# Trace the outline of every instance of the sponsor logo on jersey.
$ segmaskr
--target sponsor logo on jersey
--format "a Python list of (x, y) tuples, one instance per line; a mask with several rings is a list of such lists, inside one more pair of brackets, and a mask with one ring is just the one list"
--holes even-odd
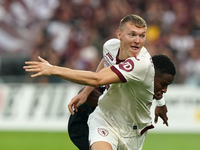
[(115, 60), (114, 59), (110, 53), (107, 53), (106, 56), (108, 56), (111, 61)]

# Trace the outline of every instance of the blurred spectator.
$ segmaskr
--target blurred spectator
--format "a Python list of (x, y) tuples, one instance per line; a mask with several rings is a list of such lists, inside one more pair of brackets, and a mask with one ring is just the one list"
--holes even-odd
[(54, 13), (55, 9), (57, 8), (59, 4), (59, 0), (22, 0), (27, 6), (31, 12), (35, 15), (38, 20), (38, 21), (47, 20), (51, 18)]
[[(200, 59), (199, 53), (200, 25), (200, 0), (168, 0), (164, 1), (160, 0), (106, 0), (27, 0), (2, 0), (0, 3), (0, 72), (2, 82), (8, 82), (3, 77), (20, 75), (25, 77), (26, 81), (33, 82), (49, 83), (56, 82), (66, 82), (55, 78), (51, 78), (43, 77), (37, 80), (29, 79), (22, 70), (11, 71), (13, 67), (17, 68), (17, 64), (21, 68), (21, 60), (37, 60), (38, 55), (42, 56), (53, 64), (79, 69), (95, 71), (95, 69), (102, 56), (102, 44), (109, 38), (116, 38), (116, 34), (112, 34), (118, 29), (119, 19), (126, 14), (133, 13), (142, 16), (146, 20), (148, 25), (146, 46), (152, 56), (159, 53), (166, 54), (175, 62), (177, 69), (177, 76), (173, 83), (177, 83), (200, 86), (200, 72), (198, 68)], [(18, 58), (13, 60), (13, 57)]]
[[(51, 44), (55, 51), (59, 53), (61, 56), (64, 52), (64, 51), (66, 48), (70, 35), (71, 30), (71, 26), (69, 22), (72, 16), (72, 14), (70, 6), (65, 3), (61, 5), (60, 6), (58, 10), (57, 8), (56, 15), (47, 25), (46, 30), (47, 33), (51, 38), (52, 39)], [(65, 7), (62, 6), (64, 5)]]
[(192, 32), (191, 35), (192, 35), (196, 38), (200, 38), (200, 14), (199, 16), (200, 12), (200, 0), (199, 2), (196, 6), (195, 4), (192, 11), (192, 16), (191, 20), (192, 20), (191, 24), (192, 28)]
[(189, 85), (196, 86), (200, 86), (200, 66), (199, 68), (200, 64), (200, 49), (199, 51), (200, 43), (200, 39), (197, 39), (195, 42), (195, 46), (188, 52), (188, 56), (186, 60), (182, 62), (180, 70), (181, 68), (181, 74), (184, 78), (183, 83)]
[(14, 52), (19, 51), (25, 48), (26, 44), (25, 39), (26, 35), (25, 34), (26, 30), (25, 28), (28, 23), (29, 23), (30, 19), (30, 15), (29, 11), (26, 6), (23, 2), (22, 0), (15, 0), (17, 1), (11, 0), (3, 0), (1, 1), (0, 10), (0, 45), (1, 53), (5, 52), (6, 53), (10, 53)]

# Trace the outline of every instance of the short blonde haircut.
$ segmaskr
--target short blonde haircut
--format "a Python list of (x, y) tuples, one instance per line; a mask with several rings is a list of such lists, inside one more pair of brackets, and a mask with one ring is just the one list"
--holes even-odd
[(141, 28), (145, 27), (147, 30), (147, 25), (145, 20), (139, 16), (138, 15), (130, 14), (128, 15), (127, 15), (122, 19), (121, 19), (119, 27), (119, 31), (120, 29), (122, 32), (124, 25), (128, 22), (129, 22), (135, 25), (136, 27)]

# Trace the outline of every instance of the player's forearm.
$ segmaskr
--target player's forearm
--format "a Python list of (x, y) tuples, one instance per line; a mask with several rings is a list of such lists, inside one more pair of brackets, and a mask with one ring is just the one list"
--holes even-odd
[[(88, 96), (88, 95), (96, 88), (91, 86), (87, 86), (83, 89), (82, 93)], [(96, 72), (98, 72), (104, 68), (104, 59), (102, 59), (99, 64), (96, 70)]]
[(76, 83), (80, 84), (85, 85), (96, 87), (100, 86), (97, 84), (97, 80), (98, 80), (96, 76), (96, 73), (90, 71), (76, 70), (71, 69), (57, 66), (52, 66), (51, 73), (53, 75), (66, 80)]
[(91, 92), (96, 88), (92, 86), (86, 86), (83, 90), (82, 92), (81, 90), (81, 94), (84, 94), (87, 98)]

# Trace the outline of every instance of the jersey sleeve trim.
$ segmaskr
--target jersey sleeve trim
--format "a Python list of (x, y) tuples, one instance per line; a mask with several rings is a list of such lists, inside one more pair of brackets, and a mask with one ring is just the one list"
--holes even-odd
[(127, 82), (127, 81), (120, 71), (119, 70), (114, 67), (116, 66), (112, 66), (110, 67), (112, 71), (114, 71), (123, 83)]

